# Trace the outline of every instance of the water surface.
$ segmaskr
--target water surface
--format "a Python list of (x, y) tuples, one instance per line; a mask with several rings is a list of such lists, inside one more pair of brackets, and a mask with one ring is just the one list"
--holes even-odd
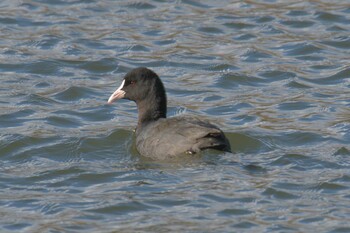
[[(0, 228), (2, 232), (285, 232), (349, 232), (350, 184), (350, 62), (350, 5), (345, 1), (281, 1), (277, 0), (255, 1), (208, 1), (186, 0), (179, 1), (45, 0), (31, 0), (21, 1), (3, 0), (0, 4), (0, 198)], [(108, 97), (119, 85), (124, 74), (137, 66), (146, 66), (158, 73), (167, 88), (169, 116), (186, 113), (199, 115), (217, 124), (225, 131), (232, 145), (233, 154), (209, 151), (200, 156), (190, 157), (180, 161), (162, 162), (148, 160), (139, 156), (134, 145), (133, 131), (137, 120), (137, 111), (134, 103), (122, 100), (112, 105), (106, 105)]]

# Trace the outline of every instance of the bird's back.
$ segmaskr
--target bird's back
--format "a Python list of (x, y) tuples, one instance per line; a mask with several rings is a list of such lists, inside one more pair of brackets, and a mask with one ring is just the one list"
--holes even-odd
[(201, 120), (197, 117), (183, 116), (176, 116), (178, 117), (166, 118), (161, 118), (156, 121), (148, 123), (144, 126), (137, 129), (136, 134), (136, 145), (139, 152), (144, 156), (159, 159), (164, 159), (186, 153), (197, 153), (202, 150), (211, 148), (226, 151), (231, 151), (229, 143), (223, 132), (216, 126), (206, 121)]

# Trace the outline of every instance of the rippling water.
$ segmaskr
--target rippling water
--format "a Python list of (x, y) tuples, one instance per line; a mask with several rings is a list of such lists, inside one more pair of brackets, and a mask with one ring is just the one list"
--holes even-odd
[[(186, 0), (169, 1), (55, 0), (2, 0), (0, 4), (0, 162), (0, 231), (49, 232), (344, 232), (349, 232), (350, 204), (350, 7), (348, 1), (284, 1), (280, 0), (212, 1)], [(110, 106), (105, 103), (128, 70), (140, 66), (146, 66), (157, 72), (162, 78), (167, 89), (169, 102), (169, 115), (187, 113), (200, 115), (220, 125), (230, 139), (234, 152), (223, 154), (211, 151), (184, 161), (160, 162), (144, 159), (138, 155), (133, 142), (133, 132), (137, 119), (137, 111), (133, 103), (122, 100)]]

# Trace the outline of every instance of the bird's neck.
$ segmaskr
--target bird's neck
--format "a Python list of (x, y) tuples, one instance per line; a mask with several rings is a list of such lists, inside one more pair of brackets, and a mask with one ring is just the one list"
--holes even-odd
[(138, 112), (138, 127), (142, 127), (141, 126), (150, 122), (156, 121), (160, 118), (166, 118), (167, 110), (167, 103), (165, 94), (162, 95), (164, 96), (156, 96), (158, 95), (149, 96), (145, 99), (139, 102), (137, 102)]

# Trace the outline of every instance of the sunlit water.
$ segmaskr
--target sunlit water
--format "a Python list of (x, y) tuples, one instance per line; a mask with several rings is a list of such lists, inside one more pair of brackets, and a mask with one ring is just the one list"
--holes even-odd
[[(0, 4), (0, 226), (1, 232), (192, 232), (350, 232), (350, 6), (348, 1), (257, 1), (200, 1), (194, 0), (160, 1), (56, 0), (2, 0)], [(138, 66), (148, 66), (160, 75), (166, 87), (168, 95), (169, 116), (185, 113), (199, 115), (217, 124), (226, 132), (233, 149), (233, 154), (210, 151), (200, 156), (184, 158), (180, 161), (157, 162), (140, 157), (135, 149), (133, 135), (137, 119), (137, 112), (134, 103), (122, 100), (112, 105), (105, 104), (109, 96), (117, 88), (126, 72)]]

